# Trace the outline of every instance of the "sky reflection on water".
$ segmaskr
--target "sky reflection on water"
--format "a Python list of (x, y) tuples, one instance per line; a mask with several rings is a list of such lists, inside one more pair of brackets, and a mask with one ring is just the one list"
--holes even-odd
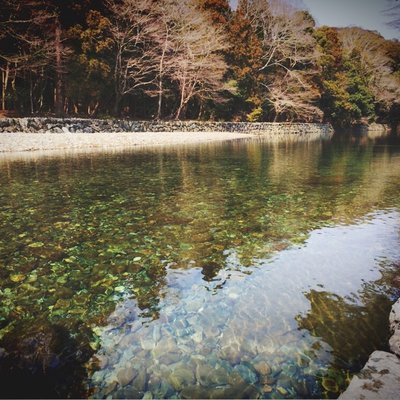
[[(391, 302), (385, 295), (385, 287), (379, 280), (400, 256), (399, 245), (400, 214), (394, 210), (370, 215), (365, 221), (355, 225), (325, 228), (313, 231), (304, 245), (290, 248), (268, 259), (260, 260), (257, 267), (245, 275), (234, 249), (228, 250), (225, 268), (216, 275), (213, 282), (205, 283), (198, 268), (184, 270), (168, 269), (158, 320), (139, 323), (137, 304), (131, 300), (121, 303), (100, 335), (100, 350), (95, 358), (103, 367), (94, 374), (92, 383), (96, 388), (95, 397), (104, 395), (116, 383), (111, 393), (116, 397), (143, 396), (147, 390), (157, 396), (166, 397), (178, 394), (184, 397), (203, 395), (219, 397), (235, 392), (239, 397), (251, 388), (254, 393), (268, 398), (274, 391), (278, 396), (280, 387), (287, 392), (284, 397), (320, 397), (328, 386), (331, 390), (326, 395), (335, 395), (345, 384), (344, 377), (359, 368), (372, 350), (386, 345), (387, 315)], [(271, 369), (266, 393), (263, 374), (250, 375), (240, 383), (229, 380), (239, 365), (255, 372), (258, 362), (265, 362)], [(215, 383), (213, 371), (222, 369), (226, 375), (225, 379)], [(330, 376), (337, 382), (330, 388), (323, 376)], [(145, 371), (146, 378), (134, 376), (133, 371)], [(127, 383), (123, 380), (126, 374), (134, 380)], [(182, 373), (185, 368), (193, 373), (186, 376)], [(209, 375), (202, 376), (202, 370), (208, 370)], [(320, 385), (314, 380), (320, 376)], [(139, 380), (148, 384), (141, 386)]]

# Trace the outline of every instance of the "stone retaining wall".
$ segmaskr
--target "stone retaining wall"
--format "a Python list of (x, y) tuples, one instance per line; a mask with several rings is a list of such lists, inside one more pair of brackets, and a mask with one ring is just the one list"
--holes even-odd
[(39, 133), (43, 132), (62, 133), (69, 133), (81, 132), (85, 133), (104, 132), (194, 132), (200, 131), (205, 132), (239, 132), (243, 133), (276, 134), (314, 135), (330, 137), (334, 132), (330, 124), (296, 123), (260, 123), (238, 122), (170, 121), (134, 121), (128, 120), (60, 118), (6, 118), (0, 120), (0, 132), (22, 132)]
[(388, 135), (391, 133), (391, 129), (389, 125), (385, 124), (372, 123), (368, 125), (358, 125), (354, 126), (354, 132), (358, 134), (366, 136), (371, 139), (377, 138)]

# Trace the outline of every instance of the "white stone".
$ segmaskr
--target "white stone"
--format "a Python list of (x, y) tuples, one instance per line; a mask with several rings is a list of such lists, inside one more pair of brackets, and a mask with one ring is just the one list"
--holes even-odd
[[(397, 330), (391, 337), (389, 341), (390, 350), (398, 356), (400, 356), (400, 330)], [(400, 393), (399, 394), (400, 396)]]
[(348, 388), (338, 398), (342, 400), (357, 400), (380, 399), (384, 400), (389, 399), (398, 399), (400, 394), (400, 359), (395, 355), (387, 352), (379, 351), (374, 351), (371, 355), (366, 364), (359, 374), (353, 377)]
[(398, 299), (393, 305), (389, 316), (389, 320), (391, 333), (395, 333), (396, 330), (400, 330), (400, 299)]

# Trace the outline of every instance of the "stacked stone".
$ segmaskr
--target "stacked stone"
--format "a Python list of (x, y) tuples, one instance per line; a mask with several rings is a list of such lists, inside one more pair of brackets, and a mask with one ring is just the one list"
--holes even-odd
[(329, 137), (333, 134), (333, 130), (330, 124), (298, 123), (279, 123), (261, 122), (257, 123), (243, 122), (188, 121), (136, 121), (117, 119), (90, 119), (68, 118), (6, 118), (0, 120), (0, 132), (55, 133), (70, 133), (81, 132), (85, 133), (106, 132), (173, 132), (177, 131), (182, 132), (233, 132), (266, 134), (275, 136), (291, 134), (299, 136), (309, 136), (310, 134), (321, 135)]

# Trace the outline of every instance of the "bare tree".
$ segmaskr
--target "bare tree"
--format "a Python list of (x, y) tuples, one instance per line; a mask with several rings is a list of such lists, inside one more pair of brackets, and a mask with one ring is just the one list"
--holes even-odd
[(368, 82), (368, 86), (378, 102), (385, 107), (389, 107), (391, 103), (399, 101), (400, 95), (400, 87), (398, 79), (392, 72), (391, 65), (391, 60), (387, 53), (387, 48), (385, 39), (376, 32), (368, 31), (358, 28), (347, 28), (339, 30), (339, 36), (343, 46), (344, 53), (348, 58), (355, 54), (359, 54), (361, 65), (364, 75)]
[(275, 115), (274, 121), (283, 118), (287, 121), (299, 120), (312, 122), (315, 121), (322, 121), (323, 116), (323, 112), (315, 105), (320, 96), (318, 89), (310, 83), (310, 81), (305, 75), (308, 73), (299, 71), (292, 71), (285, 75), (284, 79), (278, 76), (274, 80), (269, 87), (267, 100), (273, 107)]
[(153, 45), (153, 39), (158, 27), (157, 16), (155, 4), (152, 0), (110, 0), (107, 2), (111, 15), (110, 33), (114, 43), (115, 58), (114, 67), (115, 103), (114, 110), (116, 115), (118, 115), (121, 101), (124, 95), (133, 93), (139, 89), (144, 89), (154, 82), (157, 69), (155, 61), (157, 57), (157, 52)]
[(382, 13), (386, 16), (390, 18), (390, 21), (386, 24), (389, 26), (395, 29), (400, 30), (400, 5), (399, 0), (387, 0), (388, 8)]
[(153, 35), (154, 49), (155, 49), (154, 62), (156, 65), (156, 72), (155, 87), (151, 88), (146, 91), (148, 95), (157, 97), (157, 108), (156, 119), (161, 119), (162, 116), (163, 100), (167, 92), (165, 81), (172, 77), (175, 66), (174, 48), (173, 37), (173, 33), (176, 28), (176, 18), (171, 14), (174, 10), (174, 0), (162, 0), (157, 2), (156, 6), (157, 22), (158, 26)]
[(178, 86), (179, 98), (175, 118), (180, 118), (191, 99), (196, 98), (202, 100), (209, 98), (216, 98), (223, 85), (222, 78), (227, 67), (220, 52), (226, 48), (227, 42), (223, 33), (214, 27), (204, 11), (200, 9), (196, 0), (185, 0), (178, 2), (174, 0), (109, 0), (108, 7), (112, 14), (110, 28), (110, 33), (114, 42), (115, 60), (114, 74), (115, 86), (115, 111), (118, 115), (119, 104), (124, 95), (140, 90), (157, 97), (157, 119), (162, 117), (163, 98), (166, 93), (166, 81), (174, 83)]
[(264, 52), (262, 69), (277, 67), (290, 70), (300, 66), (313, 65), (317, 59), (317, 55), (315, 51), (315, 42), (312, 36), (308, 31), (313, 28), (312, 21), (305, 18), (303, 12), (298, 12), (290, 16), (283, 14), (275, 15), (271, 14), (262, 20), (260, 24), (263, 30), (263, 46)]
[(227, 48), (227, 40), (223, 32), (212, 24), (211, 19), (198, 6), (197, 2), (192, 0), (186, 0), (179, 2), (168, 2), (169, 14), (173, 19), (171, 35), (172, 50), (171, 55), (174, 67), (170, 78), (177, 83), (179, 90), (179, 99), (175, 119), (180, 119), (191, 99), (196, 98), (202, 101), (206, 99), (218, 99), (221, 91), (224, 87), (223, 78), (227, 67), (221, 52)]
[(313, 82), (318, 74), (316, 43), (312, 33), (314, 25), (314, 21), (308, 13), (296, 10), (293, 6), (284, 1), (252, 0), (248, 12), (255, 30), (261, 35), (263, 52), (261, 69), (266, 74), (267, 82), (261, 84), (267, 89), (266, 99), (273, 107), (276, 121), (280, 117), (291, 120), (296, 119), (321, 120), (322, 113), (315, 104), (319, 97), (318, 90)]

